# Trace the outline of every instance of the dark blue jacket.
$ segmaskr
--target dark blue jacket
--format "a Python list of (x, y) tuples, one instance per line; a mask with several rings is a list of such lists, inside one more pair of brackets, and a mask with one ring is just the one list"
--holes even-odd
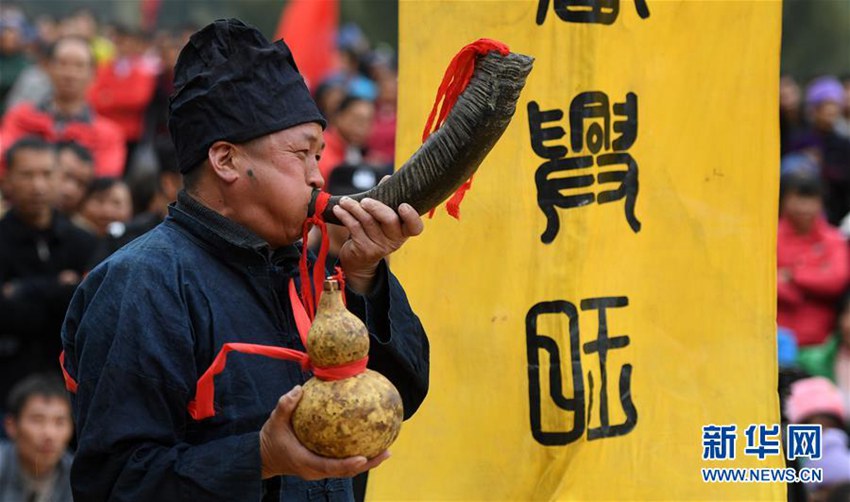
[[(71, 476), (76, 501), (169, 501), (350, 500), (351, 481), (340, 479), (308, 482), (289, 476), (262, 482), (258, 433), (281, 395), (310, 378), (297, 363), (231, 352), (224, 372), (215, 378), (215, 417), (195, 422), (186, 410), (194, 396), (196, 383), (225, 342), (241, 342), (288, 347), (302, 350), (287, 292), (288, 279), (297, 275), (298, 250), (294, 246), (273, 251), (259, 237), (181, 193), (165, 222), (120, 250), (91, 272), (73, 297), (62, 331), (66, 371), (79, 383), (73, 402), (79, 444)], [(366, 321), (371, 337), (369, 367), (387, 376), (397, 387), (403, 399), (406, 419), (418, 408), (428, 390), (428, 340), (397, 279), (382, 264), (375, 290), (365, 297), (347, 291), (349, 309)]]

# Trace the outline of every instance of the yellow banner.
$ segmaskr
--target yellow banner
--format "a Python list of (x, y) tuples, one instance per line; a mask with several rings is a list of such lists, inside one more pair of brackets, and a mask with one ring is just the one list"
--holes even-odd
[(447, 63), (461, 47), (481, 37), (495, 38), (537, 59), (510, 127), (479, 170), (457, 222), (440, 209), (423, 236), (410, 242), (392, 261), (431, 339), (431, 392), (417, 415), (405, 425), (389, 461), (369, 477), (370, 500), (739, 499), (783, 499), (786, 487), (780, 483), (704, 483), (702, 468), (784, 468), (783, 454), (763, 450), (763, 460), (751, 448), (772, 444), (772, 435), (746, 435), (749, 425), (779, 423), (775, 334), (775, 246), (778, 157), (777, 101), (781, 4), (777, 1), (571, 0), (498, 1), (425, 1), (400, 2), (400, 74), (399, 159), (406, 159), (420, 144), (421, 131)]

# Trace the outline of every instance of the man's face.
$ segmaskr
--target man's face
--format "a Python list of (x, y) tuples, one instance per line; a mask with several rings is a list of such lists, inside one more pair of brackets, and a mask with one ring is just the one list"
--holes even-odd
[(265, 240), (274, 248), (292, 244), (300, 238), (313, 188), (322, 188), (324, 182), (318, 169), (318, 159), (324, 146), (321, 127), (315, 123), (307, 123), (264, 136), (239, 147), (233, 161), (240, 177), (231, 186), (233, 213), (225, 215), (250, 229)]
[(336, 125), (343, 137), (351, 144), (355, 146), (364, 146), (368, 140), (371, 133), (374, 117), (375, 107), (371, 102), (363, 100), (358, 100), (349, 106), (336, 117)]
[(806, 233), (813, 228), (816, 221), (823, 210), (822, 199), (818, 196), (803, 195), (791, 192), (784, 196), (782, 202), (782, 213), (800, 233)]
[(71, 412), (68, 402), (63, 398), (34, 395), (28, 399), (18, 417), (7, 417), (5, 425), (9, 437), (14, 441), (20, 459), (25, 467), (37, 474), (48, 473), (56, 466), (66, 450), (73, 432)]
[(37, 219), (50, 211), (56, 198), (57, 186), (57, 179), (56, 156), (53, 151), (24, 148), (15, 153), (13, 161), (9, 167), (6, 179), (6, 189), (16, 210), (27, 220)]
[(128, 223), (132, 216), (132, 199), (127, 185), (122, 182), (114, 185), (109, 189), (92, 194), (83, 204), (80, 210), (80, 214), (92, 223), (100, 236), (106, 235), (109, 224), (115, 222)]
[(57, 99), (74, 100), (84, 99), (86, 91), (92, 80), (94, 67), (90, 48), (82, 40), (74, 39), (61, 40), (55, 50), (54, 57), (50, 60), (48, 68)]
[(19, 29), (15, 27), (11, 27), (7, 26), (7, 27), (0, 28), (0, 53), (10, 55), (18, 54), (22, 49), (21, 38), (21, 34)]
[(837, 121), (840, 117), (842, 109), (840, 104), (834, 101), (825, 101), (815, 106), (812, 117), (812, 122), (816, 129), (825, 132), (832, 132)]
[(118, 36), (117, 36), (115, 41), (116, 53), (118, 57), (133, 57), (141, 55), (144, 51), (144, 41), (139, 37), (129, 34), (123, 34)]
[(78, 208), (87, 188), (94, 176), (94, 168), (92, 163), (83, 161), (72, 150), (66, 149), (59, 152), (58, 156), (59, 170), (59, 183), (57, 208), (65, 214), (73, 214)]

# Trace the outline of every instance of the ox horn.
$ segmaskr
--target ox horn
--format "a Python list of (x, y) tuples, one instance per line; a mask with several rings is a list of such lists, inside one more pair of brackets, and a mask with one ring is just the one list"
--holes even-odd
[[(421, 215), (427, 213), (448, 198), (467, 180), (472, 176), (506, 129), (514, 114), (519, 96), (533, 65), (533, 58), (512, 52), (504, 56), (494, 50), (477, 58), (473, 76), (451, 110), (442, 126), (430, 135), (410, 159), (387, 180), (367, 191), (347, 196), (358, 201), (368, 197), (379, 201), (396, 210), (403, 203), (408, 203)], [(331, 209), (339, 203), (341, 196), (331, 196), (322, 215), (327, 223), (341, 224)], [(312, 215), (315, 211), (315, 201), (320, 191), (315, 190), (307, 214)]]

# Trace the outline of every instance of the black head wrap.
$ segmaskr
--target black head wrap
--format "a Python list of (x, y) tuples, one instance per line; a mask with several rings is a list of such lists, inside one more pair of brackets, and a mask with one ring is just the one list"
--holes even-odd
[(181, 52), (175, 66), (175, 92), (170, 100), (168, 125), (176, 150), (180, 172), (187, 173), (206, 159), (209, 147), (216, 141), (223, 140), (239, 143), (300, 124), (315, 122), (326, 128), (326, 122), (311, 96), (296, 66), (290, 50), (282, 40), (271, 43), (255, 28), (235, 19), (215, 21), (194, 34)]

